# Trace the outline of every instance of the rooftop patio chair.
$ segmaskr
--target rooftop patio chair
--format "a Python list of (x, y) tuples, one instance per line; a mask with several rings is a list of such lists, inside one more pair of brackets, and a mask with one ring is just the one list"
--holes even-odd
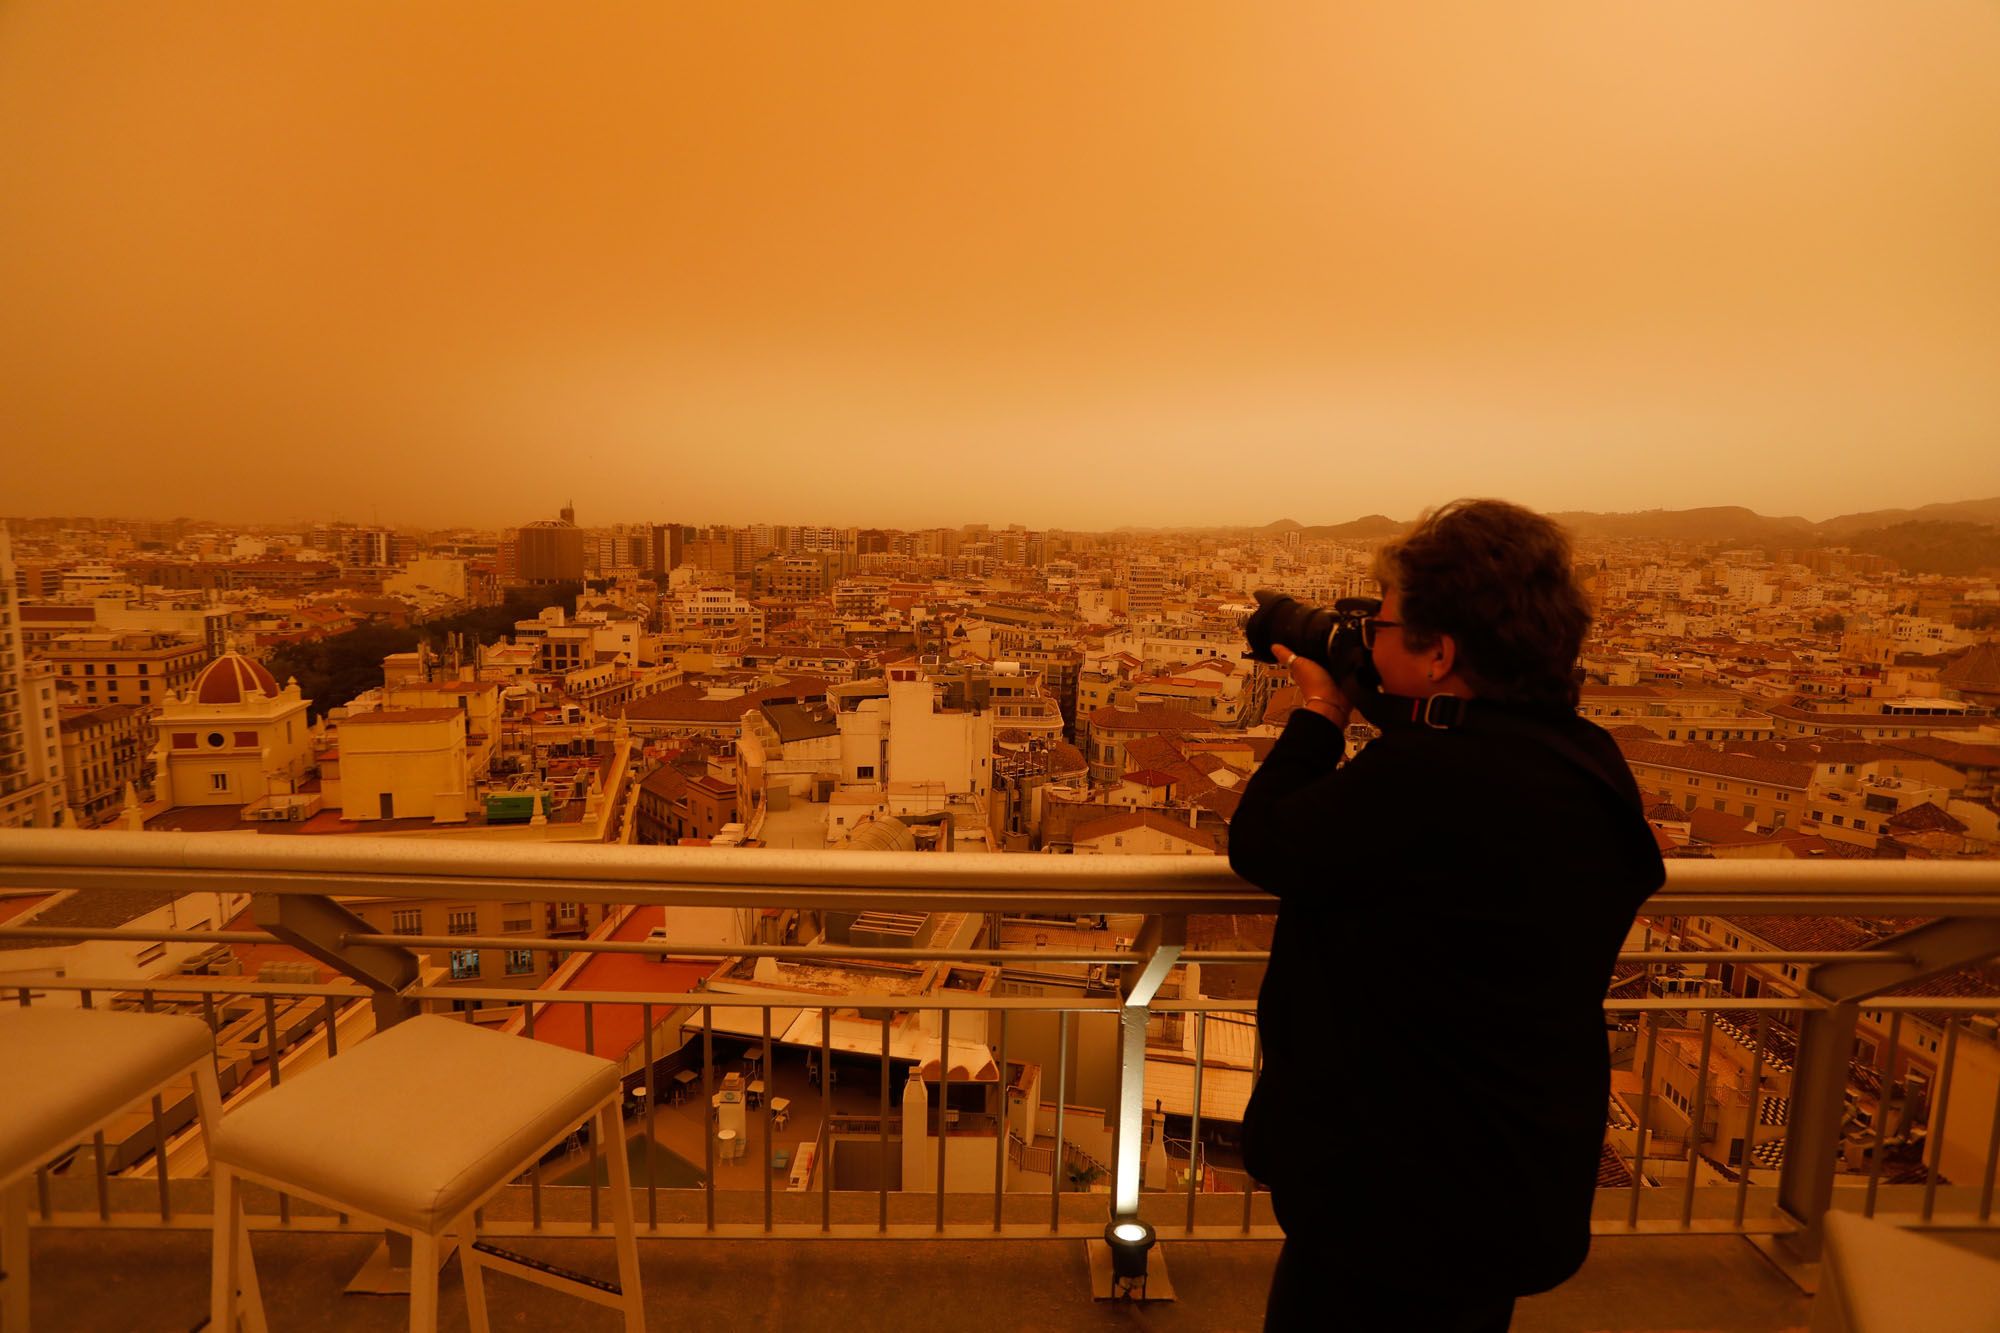
[[(618, 1068), (610, 1061), (440, 1017), (413, 1017), (272, 1090), (223, 1120), (212, 1135), (218, 1235), (242, 1216), (242, 1181), (261, 1183), (335, 1208), (367, 1215), (411, 1237), (411, 1333), (435, 1333), (441, 1242), (457, 1236), (470, 1326), (474, 1333), (489, 1331), (482, 1276), (488, 1267), (621, 1310), (627, 1333), (644, 1328), (629, 1166), (622, 1130)], [(587, 1119), (608, 1154), (618, 1279), (615, 1285), (571, 1274), (478, 1241), (473, 1211)], [(212, 1291), (212, 1328), (233, 1330), (236, 1250), (218, 1249)]]
[(133, 1104), (191, 1076), (197, 1116), (205, 1128), (215, 1125), (221, 1100), (213, 1062), (214, 1038), (205, 1021), (186, 1016), (43, 1006), (0, 1009), (0, 1068), (7, 1082), (0, 1098), (0, 1271), (0, 1328), (7, 1333), (27, 1333), (29, 1304), (29, 1202), (37, 1169), (72, 1146), (89, 1138)]

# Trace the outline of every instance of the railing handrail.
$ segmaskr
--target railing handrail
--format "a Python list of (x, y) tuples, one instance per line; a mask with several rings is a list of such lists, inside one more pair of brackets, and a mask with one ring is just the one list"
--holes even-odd
[[(0, 830), (0, 885), (33, 889), (144, 889), (321, 895), (746, 906), (889, 906), (905, 904), (932, 910), (1090, 910), (1144, 914), (1273, 912), (1277, 900), (1239, 878), (1220, 857), (962, 854), (446, 841), (363, 834), (334, 837), (164, 833), (124, 836), (100, 830)], [(2000, 861), (1838, 862), (1755, 860), (1673, 861), (1648, 911), (2000, 916)]]

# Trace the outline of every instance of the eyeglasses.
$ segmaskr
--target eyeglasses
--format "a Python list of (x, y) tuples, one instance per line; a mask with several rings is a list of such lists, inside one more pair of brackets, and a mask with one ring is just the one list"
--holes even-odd
[(1373, 651), (1378, 631), (1382, 628), (1402, 628), (1405, 622), (1389, 620), (1378, 617), (1367, 617), (1360, 622), (1359, 633), (1363, 648)]

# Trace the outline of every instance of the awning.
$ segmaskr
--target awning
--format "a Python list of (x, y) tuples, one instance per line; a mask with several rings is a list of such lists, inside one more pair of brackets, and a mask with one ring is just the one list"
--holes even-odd
[[(1201, 1115), (1204, 1121), (1242, 1122), (1250, 1095), (1253, 1081), (1250, 1071), (1209, 1064), (1203, 1067)], [(1144, 1069), (1144, 1105), (1150, 1111), (1156, 1102), (1165, 1113), (1188, 1116), (1193, 1114), (1194, 1064), (1147, 1059)]]

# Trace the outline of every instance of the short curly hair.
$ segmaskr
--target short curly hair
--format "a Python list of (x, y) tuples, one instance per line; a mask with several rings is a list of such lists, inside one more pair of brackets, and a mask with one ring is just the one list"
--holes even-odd
[(1451, 635), (1458, 649), (1456, 670), (1482, 697), (1525, 704), (1575, 708), (1579, 698), (1574, 668), (1592, 618), (1589, 600), (1576, 578), (1567, 530), (1547, 517), (1506, 501), (1464, 498), (1424, 514), (1414, 529), (1377, 550), (1372, 577), (1399, 592), (1406, 639), (1413, 648), (1428, 648), (1441, 635)]

